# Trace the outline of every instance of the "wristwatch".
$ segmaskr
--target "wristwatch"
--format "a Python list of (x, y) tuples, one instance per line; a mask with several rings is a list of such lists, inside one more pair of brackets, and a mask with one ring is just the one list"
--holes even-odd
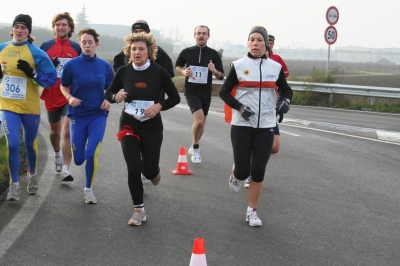
[(112, 97), (112, 101), (115, 101), (116, 94), (113, 94)]

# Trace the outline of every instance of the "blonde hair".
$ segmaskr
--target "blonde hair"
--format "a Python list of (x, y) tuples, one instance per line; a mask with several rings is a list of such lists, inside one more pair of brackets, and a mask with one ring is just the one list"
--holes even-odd
[[(156, 60), (156, 56), (158, 49), (154, 36), (150, 33), (146, 33), (142, 32), (142, 33), (131, 35), (126, 36), (125, 39), (126, 45), (124, 49), (124, 54), (130, 56), (131, 52), (131, 47), (132, 43), (141, 41), (146, 43), (147, 48), (148, 50), (148, 54), (149, 60), (153, 62)], [(132, 63), (132, 59), (130, 58), (128, 63)]]

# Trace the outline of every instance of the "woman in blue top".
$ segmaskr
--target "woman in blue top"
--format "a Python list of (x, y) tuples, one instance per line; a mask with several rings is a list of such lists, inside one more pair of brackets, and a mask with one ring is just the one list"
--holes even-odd
[(92, 188), (98, 169), (98, 154), (104, 134), (106, 126), (106, 121), (110, 104), (105, 98), (105, 91), (111, 83), (114, 76), (111, 66), (108, 62), (97, 57), (95, 53), (96, 49), (99, 44), (99, 36), (94, 29), (85, 28), (78, 33), (78, 39), (83, 53), (78, 57), (71, 60), (66, 64), (61, 77), (61, 91), (68, 101), (69, 105), (67, 115), (70, 119), (71, 146), (73, 154), (73, 158), (76, 165), (82, 165), (86, 159), (86, 185), (84, 191), (84, 197), (85, 203), (92, 204), (98, 203), (93, 193)]
[(0, 110), (2, 114), (2, 124), (7, 142), (7, 161), (11, 179), (7, 196), (7, 200), (12, 201), (19, 201), (20, 187), (18, 179), (20, 135), (19, 133), (21, 125), (24, 127), (24, 139), (29, 163), (27, 192), (30, 194), (36, 194), (38, 190), (37, 173), (37, 164), (38, 152), (37, 137), (40, 120), (40, 110), (39, 85), (46, 88), (52, 86), (57, 80), (56, 70), (46, 53), (33, 44), (34, 39), (31, 35), (32, 25), (32, 20), (30, 16), (25, 14), (20, 14), (15, 17), (12, 26), (11, 41), (0, 44)]

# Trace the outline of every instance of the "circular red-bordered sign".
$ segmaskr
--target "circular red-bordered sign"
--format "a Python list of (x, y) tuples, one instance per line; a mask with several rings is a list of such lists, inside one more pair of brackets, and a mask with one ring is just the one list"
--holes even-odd
[(328, 26), (326, 30), (325, 31), (324, 37), (327, 44), (328, 43), (330, 45), (334, 44), (336, 42), (338, 34), (336, 28), (333, 26)]
[(332, 6), (328, 8), (326, 14), (326, 19), (329, 25), (334, 25), (338, 22), (339, 18), (339, 13), (338, 9), (334, 6)]

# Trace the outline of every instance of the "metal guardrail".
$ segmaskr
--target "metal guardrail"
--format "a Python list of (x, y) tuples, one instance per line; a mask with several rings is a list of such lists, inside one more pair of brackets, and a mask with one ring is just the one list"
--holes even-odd
[[(334, 94), (352, 95), (370, 97), (393, 98), (400, 99), (400, 88), (380, 87), (369, 86), (347, 85), (340, 84), (320, 83), (299, 82), (295, 81), (288, 81), (288, 84), (291, 86), (292, 90), (303, 91), (309, 91)], [(214, 84), (223, 84), (223, 80), (212, 79)]]

